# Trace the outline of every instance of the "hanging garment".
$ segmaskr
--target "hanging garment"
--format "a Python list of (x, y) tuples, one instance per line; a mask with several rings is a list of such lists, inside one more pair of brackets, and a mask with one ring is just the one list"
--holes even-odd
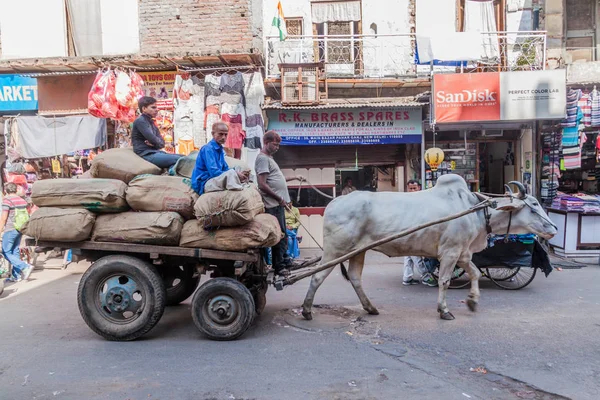
[(219, 96), (221, 92), (220, 87), (220, 77), (219, 77), (215, 75), (211, 74), (205, 76), (205, 96)]
[(212, 128), (213, 124), (221, 120), (220, 115), (220, 107), (217, 105), (210, 105), (206, 107), (205, 114), (205, 126), (207, 139), (209, 142), (212, 138)]
[(219, 95), (209, 95), (211, 96), (206, 96), (206, 106), (216, 105), (220, 105), (221, 104), (221, 100)]
[(189, 101), (179, 101), (173, 115), (174, 131), (173, 129), (174, 141), (176, 143), (181, 139), (185, 140), (189, 140), (193, 139), (193, 122), (192, 111), (189, 104)]
[(241, 118), (241, 123), (244, 130), (246, 126), (246, 114), (244, 106), (241, 104), (221, 103), (221, 114), (222, 116), (226, 114), (231, 117), (240, 116)]
[(578, 102), (578, 106), (579, 106), (581, 110), (583, 115), (581, 123), (585, 126), (592, 126), (592, 115), (590, 95), (588, 94), (582, 94)]
[(264, 122), (261, 114), (257, 114), (253, 115), (248, 115), (246, 118), (246, 135), (245, 146), (250, 149), (258, 149), (262, 148), (262, 139), (264, 135)]
[(591, 125), (595, 127), (600, 125), (600, 93), (598, 90), (594, 89), (590, 94), (591, 117)]
[(190, 79), (185, 79), (180, 75), (176, 75), (174, 87), (174, 97), (183, 100), (189, 100), (191, 97), (191, 92), (193, 88), (193, 81)]
[(182, 139), (181, 139), (177, 141), (177, 153), (186, 156), (193, 152), (195, 150), (194, 143), (193, 139), (186, 140)]
[(237, 93), (241, 94), (242, 98), (241, 102), (245, 105), (244, 88), (244, 81), (243, 76), (241, 72), (237, 72), (234, 74), (222, 74), (219, 87), (222, 93)]
[(203, 93), (204, 89), (202, 86), (202, 93), (195, 95), (193, 95), (189, 102), (193, 123), (192, 133), (194, 145), (198, 149), (207, 143), (205, 130), (204, 126), (205, 122), (204, 109), (204, 95)]
[(250, 74), (245, 74), (243, 75), (245, 86), (244, 94), (248, 103), (250, 98), (261, 99), (261, 106), (264, 102), (264, 97), (266, 96), (266, 92), (264, 86), (261, 72), (255, 72)]
[(235, 115), (233, 116), (229, 114), (222, 114), (221, 119), (229, 125), (229, 133), (226, 142), (224, 146), (230, 149), (241, 149), (243, 145), (245, 137), (245, 133), (243, 129), (243, 119), (241, 114)]

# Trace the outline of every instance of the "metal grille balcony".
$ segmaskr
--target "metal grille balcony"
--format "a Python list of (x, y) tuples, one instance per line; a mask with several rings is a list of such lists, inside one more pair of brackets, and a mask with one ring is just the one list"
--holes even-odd
[(546, 32), (490, 32), (481, 34), (481, 56), (479, 60), (467, 63), (460, 67), (416, 66), (415, 61), (416, 35), (412, 34), (290, 36), (284, 41), (280, 41), (278, 36), (267, 36), (265, 53), (267, 66), (267, 76), (272, 78), (280, 76), (279, 63), (324, 63), (326, 75), (330, 78), (406, 78), (429, 75), (434, 70), (465, 72), (536, 70), (544, 69), (546, 64)]

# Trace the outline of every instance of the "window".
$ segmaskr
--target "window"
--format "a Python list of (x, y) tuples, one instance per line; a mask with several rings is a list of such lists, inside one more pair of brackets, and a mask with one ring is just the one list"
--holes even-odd
[(594, 59), (595, 35), (595, 5), (593, 0), (566, 0), (566, 22), (567, 34), (566, 45), (568, 53), (572, 56), (572, 61), (583, 60), (591, 61)]
[(303, 34), (303, 19), (300, 17), (295, 17), (293, 18), (285, 18), (285, 21), (288, 35), (293, 36), (302, 36)]

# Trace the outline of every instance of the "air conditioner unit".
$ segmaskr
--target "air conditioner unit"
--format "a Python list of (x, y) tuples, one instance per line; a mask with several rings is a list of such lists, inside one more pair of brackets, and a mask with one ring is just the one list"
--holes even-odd
[(307, 105), (314, 105), (320, 103), (320, 93), (319, 89), (321, 68), (319, 64), (313, 63), (306, 63), (302, 64), (280, 64), (279, 66), (281, 73), (281, 96), (282, 104)]
[(503, 135), (503, 130), (501, 129), (487, 129), (481, 131), (481, 136), (484, 137), (502, 137)]

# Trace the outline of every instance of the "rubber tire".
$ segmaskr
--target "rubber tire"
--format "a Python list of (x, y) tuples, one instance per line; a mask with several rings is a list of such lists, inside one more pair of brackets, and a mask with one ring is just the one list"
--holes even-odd
[[(192, 302), (192, 317), (195, 324), (198, 329), (211, 340), (222, 341), (226, 341), (235, 340), (245, 333), (252, 324), (255, 317), (255, 305), (253, 297), (250, 291), (241, 283), (234, 279), (221, 277), (212, 279), (204, 283), (195, 293)], [(225, 294), (236, 300), (239, 304), (240, 314), (239, 318), (235, 321), (232, 326), (226, 328), (213, 326), (203, 316), (202, 309), (209, 299), (220, 294)]]
[[(166, 306), (174, 306), (179, 304), (189, 298), (195, 291), (200, 281), (200, 275), (193, 277), (196, 268), (183, 266), (183, 270), (179, 267), (165, 267), (161, 270), (161, 274), (166, 290)], [(167, 287), (167, 280), (174, 276), (182, 281), (175, 286)]]
[[(536, 275), (537, 268), (529, 267), (523, 267), (526, 268), (532, 268), (533, 271), (530, 277), (526, 281), (515, 286), (511, 286), (509, 281), (500, 280), (496, 280), (490, 277), (489, 278), (495, 285), (505, 290), (519, 290), (529, 285), (534, 279)], [(519, 266), (519, 271), (513, 275), (513, 279), (517, 276), (521, 269)]]
[[(137, 339), (147, 333), (158, 323), (164, 312), (166, 300), (166, 293), (163, 281), (154, 266), (134, 257), (122, 255), (111, 255), (99, 259), (85, 272), (80, 281), (78, 289), (78, 305), (80, 313), (85, 322), (94, 332), (110, 341), (129, 341)], [(132, 276), (141, 287), (144, 292), (145, 305), (141, 314), (136, 320), (125, 324), (115, 324), (102, 316), (95, 303), (97, 295), (97, 287), (106, 277), (117, 273)]]
[(7, 278), (0, 277), (0, 297), (3, 294), (5, 286), (5, 279)]

